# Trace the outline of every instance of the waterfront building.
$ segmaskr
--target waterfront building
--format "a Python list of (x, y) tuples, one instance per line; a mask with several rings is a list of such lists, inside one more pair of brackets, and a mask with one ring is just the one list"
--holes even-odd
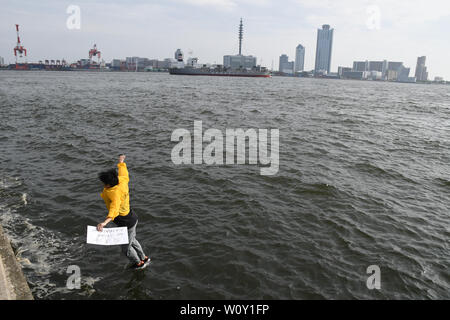
[(382, 65), (382, 75), (383, 79), (385, 79), (387, 70), (388, 70), (388, 62), (387, 60), (383, 60)]
[(333, 35), (334, 29), (330, 29), (330, 25), (326, 24), (322, 26), (322, 29), (318, 29), (317, 36), (316, 52), (315, 63), (315, 70), (314, 68), (315, 73), (330, 73), (331, 61), (332, 53)]
[(284, 67), (288, 62), (288, 56), (286, 54), (282, 54), (279, 58), (279, 72), (283, 72), (282, 71)]
[(395, 62), (389, 61), (388, 64), (388, 70), (392, 70), (397, 71), (402, 67), (403, 67), (403, 62)]
[(383, 72), (383, 61), (369, 61), (368, 66), (368, 70), (366, 71), (374, 71)]
[(361, 72), (368, 71), (369, 68), (368, 63), (369, 65), (368, 61), (354, 61), (353, 64), (353, 71)]
[(294, 71), (295, 72), (302, 72), (304, 69), (305, 51), (305, 47), (300, 44), (296, 47), (296, 50)]
[(398, 72), (396, 70), (388, 69), (386, 73), (386, 80), (389, 81), (393, 81), (397, 80), (398, 76)]
[(294, 61), (289, 61), (286, 66), (286, 67), (283, 72), (288, 74), (292, 74), (294, 73), (294, 69), (295, 65)]
[(111, 62), (111, 67), (115, 67), (120, 68), (121, 62), (121, 60), (119, 59), (113, 59)]
[(343, 73), (346, 72), (351, 72), (352, 70), (352, 68), (350, 67), (345, 67), (339, 66), (338, 69), (338, 75), (339, 77), (343, 77)]
[(149, 62), (149, 66), (151, 66), (153, 68), (157, 68), (158, 60), (156, 59), (150, 59)]
[(347, 79), (362, 80), (365, 75), (365, 71), (343, 71), (342, 76), (342, 78)]
[(398, 71), (397, 81), (402, 82), (410, 82), (409, 76), (410, 70), (410, 68), (407, 68), (402, 65), (398, 70), (397, 73)]
[(369, 80), (382, 80), (382, 72), (380, 71), (373, 70), (366, 72), (365, 78), (367, 78)]
[(292, 74), (294, 71), (294, 62), (289, 60), (288, 56), (286, 54), (282, 54), (279, 59), (279, 72), (288, 74)]
[(426, 56), (420, 56), (422, 57), (418, 57), (417, 62), (415, 74), (416, 79), (419, 81), (427, 81), (428, 79), (428, 75), (427, 68), (425, 65), (426, 60)]
[(249, 69), (256, 67), (257, 62), (257, 58), (253, 56), (237, 55), (225, 55), (223, 58), (223, 63), (224, 67), (234, 69), (244, 68)]

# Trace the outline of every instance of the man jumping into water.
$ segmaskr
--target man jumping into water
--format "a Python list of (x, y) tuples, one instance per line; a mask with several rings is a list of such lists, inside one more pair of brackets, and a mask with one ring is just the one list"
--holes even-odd
[(127, 167), (125, 161), (125, 155), (119, 155), (118, 172), (114, 169), (99, 173), (99, 179), (104, 183), (104, 188), (101, 194), (109, 213), (105, 221), (97, 225), (97, 230), (102, 231), (107, 224), (112, 221), (119, 227), (128, 227), (128, 233), (129, 243), (121, 246), (122, 251), (133, 264), (133, 268), (140, 269), (145, 267), (150, 260), (144, 253), (140, 244), (136, 239), (136, 228), (138, 220), (137, 216), (130, 207), (129, 200), (129, 177)]

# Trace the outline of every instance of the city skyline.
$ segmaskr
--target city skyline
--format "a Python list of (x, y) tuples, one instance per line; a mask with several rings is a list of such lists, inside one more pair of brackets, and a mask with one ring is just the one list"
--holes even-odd
[[(384, 1), (354, 1), (346, 0), (341, 4), (325, 1), (321, 3), (302, 0), (284, 2), (284, 6), (273, 12), (277, 5), (274, 1), (190, 0), (154, 1), (150, 4), (140, 1), (134, 3), (114, 1), (108, 4), (90, 4), (85, 1), (78, 1), (81, 11), (81, 30), (67, 30), (66, 25), (68, 4), (52, 0), (37, 4), (31, 1), (8, 3), (1, 1), (2, 9), (0, 16), (0, 55), (8, 63), (15, 62), (12, 50), (16, 42), (14, 24), (21, 24), (21, 39), (28, 52), (28, 62), (49, 59), (65, 59), (72, 62), (87, 57), (88, 50), (96, 43), (106, 61), (129, 56), (156, 58), (171, 57), (177, 48), (182, 48), (188, 58), (190, 51), (204, 63), (221, 63), (224, 55), (239, 52), (236, 40), (236, 25), (242, 16), (246, 22), (246, 35), (242, 52), (258, 57), (258, 63), (270, 68), (273, 60), (275, 70), (281, 52), (295, 58), (295, 48), (300, 43), (307, 48), (305, 56), (305, 70), (314, 70), (317, 29), (327, 23), (335, 29), (331, 66), (331, 72), (336, 72), (339, 66), (350, 66), (354, 60), (379, 60), (386, 58), (392, 61), (403, 61), (405, 65), (415, 69), (417, 57), (426, 56), (430, 80), (439, 75), (450, 80), (450, 66), (447, 62), (447, 55), (450, 50), (450, 45), (444, 41), (446, 26), (450, 26), (450, 5), (444, 1), (429, 1), (426, 6), (420, 5), (414, 6), (413, 2), (388, 3)], [(369, 24), (370, 13), (367, 9), (374, 4), (379, 7), (381, 17), (380, 26)], [(289, 19), (301, 12), (297, 19)], [(392, 11), (405, 13), (398, 16)]]

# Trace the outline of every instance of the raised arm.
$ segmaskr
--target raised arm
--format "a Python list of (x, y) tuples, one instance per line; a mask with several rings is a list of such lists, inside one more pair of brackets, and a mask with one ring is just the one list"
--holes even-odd
[(117, 164), (118, 168), (118, 176), (122, 178), (121, 179), (127, 182), (128, 184), (129, 180), (129, 176), (126, 164), (124, 161), (126, 157), (126, 156), (122, 154), (120, 155), (119, 156), (119, 163)]

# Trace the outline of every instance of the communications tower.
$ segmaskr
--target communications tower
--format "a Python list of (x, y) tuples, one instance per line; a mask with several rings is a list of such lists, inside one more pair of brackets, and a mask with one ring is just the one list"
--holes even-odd
[(242, 18), (240, 19), (239, 32), (239, 55), (243, 54), (242, 53), (242, 47), (243, 31), (243, 25)]

